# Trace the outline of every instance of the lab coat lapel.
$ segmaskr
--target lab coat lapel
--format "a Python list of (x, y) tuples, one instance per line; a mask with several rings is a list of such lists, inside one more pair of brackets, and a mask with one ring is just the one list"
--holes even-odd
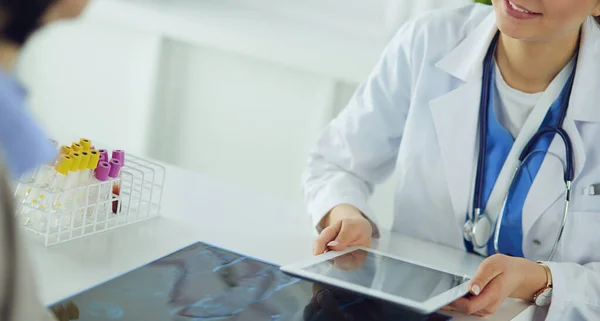
[(471, 81), (451, 92), (430, 102), (430, 107), (439, 144), (443, 166), (453, 207), (453, 212), (464, 219), (465, 215), (469, 209), (469, 202), (472, 192), (476, 162), (478, 111), (481, 81)]
[[(600, 110), (597, 105), (600, 100), (600, 91), (594, 88), (600, 88), (600, 80), (597, 73), (597, 68), (591, 68), (597, 64), (597, 58), (600, 53), (600, 44), (597, 40), (600, 36), (600, 29), (591, 17), (584, 25), (578, 60), (578, 64), (573, 88), (570, 99), (568, 112), (564, 122), (563, 127), (569, 136), (573, 146), (575, 181), (585, 166), (586, 158), (585, 148), (579, 128), (582, 122), (589, 122), (600, 123)], [(564, 193), (563, 170), (558, 161), (547, 156), (532, 186), (523, 210), (523, 232), (529, 231), (542, 214), (557, 201), (563, 202)], [(561, 139), (556, 137), (549, 148), (549, 152), (559, 155), (564, 162), (566, 153)], [(562, 212), (553, 214), (549, 219), (562, 219)]]
[(475, 30), (452, 51), (436, 64), (436, 66), (454, 77), (459, 84), (455, 89), (433, 100), (429, 104), (439, 144), (442, 161), (454, 212), (463, 221), (470, 208), (477, 158), (477, 132), (482, 80), (482, 63), (488, 48), (497, 30), (493, 11)]

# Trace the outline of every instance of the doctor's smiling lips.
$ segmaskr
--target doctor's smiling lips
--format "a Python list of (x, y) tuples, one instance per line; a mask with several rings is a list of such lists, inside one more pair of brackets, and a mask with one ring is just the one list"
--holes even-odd
[(516, 0), (499, 0), (502, 1), (502, 7), (503, 11), (507, 13), (510, 17), (521, 20), (525, 20), (534, 19), (542, 15), (541, 13), (538, 13), (531, 10), (530, 9), (518, 4)]

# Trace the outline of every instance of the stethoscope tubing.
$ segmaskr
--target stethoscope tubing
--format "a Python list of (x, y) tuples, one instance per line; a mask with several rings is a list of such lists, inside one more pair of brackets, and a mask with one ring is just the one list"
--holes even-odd
[[(536, 153), (533, 149), (543, 136), (551, 134), (561, 136), (565, 149), (567, 163), (563, 165), (564, 171), (565, 193), (565, 205), (562, 222), (555, 242), (551, 251), (549, 260), (554, 257), (563, 234), (568, 216), (569, 205), (571, 197), (571, 187), (574, 176), (574, 156), (572, 143), (568, 134), (562, 127), (566, 116), (575, 77), (575, 73), (577, 66), (578, 54), (576, 52), (574, 69), (565, 85), (566, 91), (561, 96), (559, 118), (555, 125), (542, 128), (533, 135), (519, 155), (519, 163), (513, 174), (502, 208), (497, 220), (492, 224), (491, 220), (482, 207), (484, 172), (486, 164), (487, 126), (491, 81), (494, 63), (493, 57), (500, 33), (496, 33), (484, 59), (480, 102), (479, 121), (479, 152), (476, 172), (472, 212), (465, 225), (465, 240), (469, 241), (477, 248), (484, 248), (487, 244), (488, 240), (484, 244), (480, 244), (475, 237), (478, 224), (481, 219), (487, 219), (493, 228), (493, 240), (494, 250), (499, 253), (498, 247), (501, 224), (509, 197), (516, 178), (523, 166), (532, 155)], [(562, 161), (558, 155), (545, 151), (546, 154), (552, 154)]]

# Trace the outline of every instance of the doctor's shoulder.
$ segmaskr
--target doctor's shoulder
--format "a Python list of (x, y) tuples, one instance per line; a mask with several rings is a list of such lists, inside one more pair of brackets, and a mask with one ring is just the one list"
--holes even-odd
[(414, 71), (419, 69), (420, 65), (426, 64), (430, 66), (436, 63), (457, 46), (481, 24), (494, 11), (492, 6), (475, 3), (455, 8), (442, 8), (430, 10), (420, 14), (409, 20), (398, 30), (386, 49), (387, 53), (404, 51), (409, 58), (408, 62)]

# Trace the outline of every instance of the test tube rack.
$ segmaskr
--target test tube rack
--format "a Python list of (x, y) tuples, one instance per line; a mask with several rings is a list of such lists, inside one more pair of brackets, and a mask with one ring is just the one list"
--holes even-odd
[[(53, 191), (47, 186), (39, 186), (34, 179), (21, 179), (17, 182), (15, 191), (17, 223), (26, 230), (42, 238), (45, 246), (51, 246), (149, 219), (158, 216), (160, 208), (165, 177), (165, 167), (155, 163), (132, 155), (127, 153), (124, 165), (121, 169), (120, 176), (103, 182), (99, 182), (60, 191)], [(34, 190), (41, 200), (33, 201), (27, 197)], [(63, 203), (56, 203), (59, 199)]]

